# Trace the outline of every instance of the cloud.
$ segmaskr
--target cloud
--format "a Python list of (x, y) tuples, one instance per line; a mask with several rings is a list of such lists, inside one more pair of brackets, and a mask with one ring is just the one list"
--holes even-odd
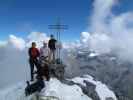
[(0, 41), (0, 47), (4, 46), (8, 43), (6, 41)]
[(85, 44), (84, 43), (86, 44), (88, 41), (90, 37), (90, 34), (87, 32), (82, 32), (81, 34), (80, 41), (81, 39), (81, 43)]
[(114, 50), (117, 55), (121, 58), (125, 60), (129, 60), (133, 59), (133, 49), (132, 45), (133, 41), (132, 36), (133, 38), (133, 12), (129, 11), (128, 12), (124, 12), (118, 15), (114, 15), (112, 11), (112, 7), (119, 3), (118, 0), (95, 0), (93, 4), (93, 13), (91, 17), (91, 22), (89, 28), (90, 29), (88, 33), (86, 32), (81, 33), (81, 40), (85, 45), (89, 44), (88, 45), (92, 50), (103, 53), (106, 53), (111, 51)]
[(106, 21), (106, 19), (110, 19), (108, 18), (112, 17), (112, 13), (111, 10), (113, 5), (115, 4), (117, 0), (95, 0), (93, 4), (93, 13), (91, 17), (91, 32), (97, 32), (102, 33), (103, 32), (107, 32)]
[(0, 89), (3, 88), (7, 87), (8, 85), (15, 84), (18, 82), (23, 81), (29, 80), (30, 76), (30, 68), (28, 62), (28, 55), (27, 50), (28, 52), (28, 47), (32, 44), (29, 44), (33, 41), (37, 42), (38, 46), (45, 40), (47, 41), (49, 37), (44, 33), (36, 32), (31, 32), (27, 37), (26, 39), (21, 38), (14, 35), (10, 35), (7, 41), (1, 41), (0, 44), (0, 68), (1, 66), (0, 75)]
[(26, 44), (24, 39), (16, 37), (17, 36), (11, 35), (10, 34), (8, 42), (11, 46), (16, 48), (22, 50), (25, 48), (25, 44)]
[(30, 32), (32, 33), (28, 35), (27, 38), (27, 46), (30, 46), (31, 44), (31, 42), (36, 42), (37, 43), (37, 47), (39, 47), (43, 45), (41, 44), (45, 41), (47, 44), (49, 39), (49, 37), (45, 34), (47, 33), (35, 32)]
[[(8, 39), (7, 43), (0, 47), (0, 68), (1, 66), (0, 75), (0, 89), (3, 88), (7, 87), (7, 86), (15, 83), (20, 81), (27, 80), (28, 78), (29, 67), (28, 66), (27, 55), (26, 51), (22, 49), (23, 47), (23, 45), (21, 43), (21, 40), (19, 41), (18, 42), (19, 38), (15, 37), (15, 41), (14, 38), (9, 38), (9, 41)], [(20, 44), (22, 45), (21, 47)]]
[(65, 43), (66, 42), (62, 43), (64, 49), (74, 49), (80, 47), (81, 45), (79, 41), (73, 41), (75, 42), (71, 42), (67, 43), (69, 42)]
[(91, 51), (95, 51), (99, 53), (106, 53), (110, 52), (110, 51), (113, 46), (113, 40), (105, 34), (97, 34), (99, 33), (95, 34), (97, 33), (93, 34), (92, 34), (88, 32), (85, 32), (81, 33), (81, 41), (84, 41), (82, 42), (84, 45), (88, 45), (88, 46)]
[(110, 24), (111, 33), (117, 37), (126, 36), (130, 34), (132, 34), (133, 30), (133, 18), (132, 20), (133, 16), (133, 12), (125, 12), (127, 13), (123, 13), (118, 16), (113, 17)]

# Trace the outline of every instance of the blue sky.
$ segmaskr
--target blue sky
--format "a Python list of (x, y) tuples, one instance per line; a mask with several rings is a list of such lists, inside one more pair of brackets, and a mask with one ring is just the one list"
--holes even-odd
[[(92, 4), (94, 0), (0, 0), (0, 40), (4, 40), (7, 39), (9, 34), (13, 34), (22, 37), (26, 37), (30, 32), (35, 31), (40, 32), (44, 32), (48, 34), (48, 35), (52, 33), (53, 33), (53, 31), (48, 29), (48, 25), (53, 24), (56, 22), (57, 17), (60, 17), (62, 23), (68, 25), (69, 27), (70, 28), (66, 31), (62, 32), (62, 36), (61, 36), (63, 40), (68, 41), (75, 40), (79, 38), (81, 32), (86, 30), (88, 28), (89, 24), (89, 17), (91, 16), (92, 12), (92, 8), (93, 8)], [(116, 6), (113, 9), (113, 13), (117, 15), (123, 12), (130, 11), (128, 10), (133, 11), (133, 5), (132, 7), (133, 1), (133, 0), (120, 0), (120, 3)]]

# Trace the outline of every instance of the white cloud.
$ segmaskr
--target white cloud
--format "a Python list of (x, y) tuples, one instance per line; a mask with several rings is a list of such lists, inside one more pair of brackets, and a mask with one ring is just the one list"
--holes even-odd
[(82, 32), (81, 35), (80, 40), (81, 38), (81, 43), (83, 43), (83, 44), (88, 42), (90, 35), (88, 32)]
[(94, 7), (93, 13), (91, 17), (91, 22), (89, 28), (91, 32), (90, 37), (89, 39), (87, 34), (85, 37), (83, 33), (81, 33), (81, 36), (85, 38), (81, 38), (81, 41), (83, 41), (87, 43), (85, 44), (90, 43), (87, 45), (91, 47), (90, 48), (96, 51), (102, 51), (106, 53), (112, 50), (112, 49), (118, 51), (116, 52), (122, 59), (129, 60), (133, 59), (133, 50), (132, 52), (133, 47), (131, 46), (133, 42), (133, 38), (132, 40), (133, 34), (133, 12), (130, 11), (122, 13), (118, 15), (114, 15), (112, 12), (112, 8), (115, 4), (119, 3), (121, 3), (117, 1), (119, 0), (95, 0), (93, 5)]
[(33, 41), (37, 42), (37, 43), (39, 47), (41, 43), (45, 40), (47, 41), (48, 38), (46, 34), (45, 33), (33, 32), (31, 33), (30, 33), (28, 37), (27, 36), (28, 40), (27, 42), (27, 39), (22, 39), (24, 38), (17, 37), (13, 35), (10, 35), (7, 41), (1, 41), (0, 44), (0, 68), (1, 66), (0, 75), (0, 80), (1, 78), (0, 85), (0, 89), (9, 86), (7, 85), (16, 84), (16, 82), (25, 81), (30, 78), (30, 72), (29, 74), (30, 68), (28, 62), (28, 55), (27, 50), (28, 52), (27, 48), (28, 50), (27, 45), (28, 47), (32, 44), (29, 44)]
[(7, 41), (0, 41), (0, 47), (5, 46), (7, 43)]
[(11, 45), (16, 48), (22, 50), (25, 48), (25, 44), (26, 44), (24, 39), (16, 37), (17, 36), (11, 35), (10, 34), (8, 42), (10, 46)]
[(79, 41), (76, 41), (72, 42), (68, 42), (64, 43), (66, 42), (62, 43), (64, 49), (69, 49), (67, 50), (72, 49), (79, 48), (81, 45)]
[(1, 78), (0, 85), (0, 89), (3, 88), (5, 88), (7, 86), (23, 80), (27, 80), (28, 78), (29, 67), (28, 64), (28, 59), (26, 51), (19, 48), (14, 47), (15, 43), (14, 45), (11, 45), (7, 43), (7, 44), (1, 47), (0, 48), (0, 68), (1, 66), (0, 75), (0, 80)]
[(82, 42), (84, 45), (88, 45), (89, 49), (93, 51), (93, 50), (99, 53), (106, 53), (110, 52), (110, 51), (113, 46), (112, 42), (113, 44), (113, 41), (108, 35), (104, 34), (97, 34), (99, 33), (95, 34), (92, 34), (87, 32), (83, 32), (82, 34), (81, 32), (81, 41), (84, 41)]
[(127, 36), (130, 34), (132, 34), (133, 30), (133, 26), (129, 26), (132, 25), (133, 25), (133, 18), (132, 20), (133, 16), (133, 12), (128, 12), (126, 13), (122, 13), (121, 15), (113, 17), (111, 21), (110, 26), (112, 34), (116, 36), (116, 37)]
[(35, 32), (31, 32), (31, 33), (27, 38), (27, 43), (28, 41), (27, 46), (30, 46), (31, 44), (31, 42), (36, 42), (37, 43), (37, 47), (39, 47), (43, 45), (41, 44), (45, 41), (47, 43), (48, 43), (49, 37), (45, 34), (47, 33)]
[(91, 19), (91, 31), (93, 32), (97, 32), (102, 33), (103, 32), (107, 32), (107, 28), (109, 27), (106, 27), (106, 19), (109, 19), (107, 18), (112, 17), (112, 12), (111, 11), (112, 7), (115, 3), (117, 0), (95, 0), (93, 4), (93, 13)]

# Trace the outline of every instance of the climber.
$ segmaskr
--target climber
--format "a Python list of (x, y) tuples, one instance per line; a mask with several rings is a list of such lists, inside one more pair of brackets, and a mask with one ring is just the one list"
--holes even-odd
[(47, 43), (45, 42), (43, 42), (43, 45), (40, 49), (40, 57), (44, 57), (46, 61), (47, 60), (48, 62), (49, 58), (48, 60), (50, 52), (50, 51), (48, 47), (47, 48)]
[(48, 82), (50, 78), (49, 75), (49, 55), (50, 51), (48, 47), (47, 48), (47, 44), (45, 41), (43, 44), (43, 47), (41, 47), (40, 52), (40, 64), (41, 68), (38, 74), (41, 76), (45, 76), (45, 77)]
[(38, 58), (40, 54), (38, 49), (36, 48), (36, 44), (37, 43), (33, 42), (32, 43), (31, 49), (30, 47), (28, 51), (29, 57), (29, 61), (31, 73), (31, 81), (34, 81), (34, 66), (36, 66), (37, 71), (39, 68), (38, 62)]
[(57, 41), (54, 37), (54, 35), (49, 36), (51, 37), (51, 38), (48, 43), (48, 48), (49, 46), (50, 52), (49, 59), (55, 61), (55, 56), (56, 46), (55, 45)]
[(29, 80), (28, 82), (27, 80), (27, 85), (25, 89), (25, 95), (28, 96), (36, 92), (41, 92), (41, 91), (45, 86), (45, 84), (43, 80), (43, 77), (42, 77), (38, 79), (37, 78), (36, 82), (30, 84)]

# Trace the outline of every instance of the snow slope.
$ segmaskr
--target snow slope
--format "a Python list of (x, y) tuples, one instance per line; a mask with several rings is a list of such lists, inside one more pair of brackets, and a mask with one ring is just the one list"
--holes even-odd
[[(92, 100), (92, 99), (83, 93), (81, 88), (77, 85), (69, 85), (62, 83), (58, 80), (55, 78), (51, 78), (49, 82), (45, 82), (46, 86), (39, 94), (41, 96), (53, 96), (59, 98), (61, 100)], [(24, 89), (26, 85), (23, 81), (22, 83), (16, 84), (18, 85), (13, 86), (10, 88), (4, 89), (6, 90), (1, 90), (0, 93), (0, 100), (32, 100), (30, 99), (34, 97), (34, 94), (27, 98), (25, 97), (24, 93)], [(117, 100), (115, 94), (110, 90), (109, 90), (107, 86), (98, 81), (94, 81), (92, 77), (88, 75), (85, 75), (85, 76), (81, 78), (82, 77), (77, 77), (72, 79), (68, 79), (70, 80), (76, 83), (77, 83), (81, 84), (85, 86), (84, 82), (83, 81), (85, 80), (94, 84), (95, 86), (96, 84), (96, 91), (98, 94), (101, 100), (105, 100), (106, 97), (111, 97), (115, 100)]]
[(46, 89), (45, 87), (44, 92), (42, 91), (43, 92), (39, 95), (49, 96), (53, 96), (57, 97), (61, 100), (92, 100), (92, 99), (85, 95), (82, 91), (80, 87), (76, 85), (70, 86), (62, 83), (58, 80), (54, 78), (50, 80), (51, 81), (46, 84)]
[[(70, 86), (62, 83), (59, 80), (55, 79), (51, 79), (50, 82), (46, 83), (46, 87), (41, 93), (41, 95), (48, 96), (54, 96), (60, 98), (60, 100), (92, 100), (92, 99), (88, 97), (82, 92), (81, 88), (77, 85)], [(96, 84), (96, 91), (98, 94), (101, 100), (106, 100), (106, 98), (110, 98), (110, 97), (114, 99), (112, 100), (117, 100), (117, 99), (114, 93), (104, 84), (99, 81), (96, 81), (93, 79), (94, 78), (88, 75), (84, 75), (81, 79), (81, 77), (77, 77), (70, 80), (73, 81), (73, 82), (81, 84), (85, 86), (86, 85), (83, 81), (85, 80), (94, 84), (95, 86)]]
[(0, 90), (0, 100), (29, 100), (33, 97), (31, 96), (27, 98), (25, 97), (24, 90), (26, 86), (26, 85), (23, 81), (22, 83), (18, 83), (18, 84), (11, 87), (7, 88), (3, 90)]
[(96, 84), (96, 90), (95, 90), (98, 94), (101, 100), (106, 100), (106, 98), (111, 97), (115, 100), (117, 100), (117, 99), (114, 93), (112, 92), (114, 91), (112, 91), (104, 84), (99, 81), (94, 81), (93, 77), (92, 77), (88, 75), (84, 75), (83, 78), (79, 77), (73, 78), (72, 81), (76, 82), (74, 83), (79, 83), (85, 86), (87, 85), (84, 83), (84, 79), (85, 80), (89, 82), (94, 84), (95, 86)]

